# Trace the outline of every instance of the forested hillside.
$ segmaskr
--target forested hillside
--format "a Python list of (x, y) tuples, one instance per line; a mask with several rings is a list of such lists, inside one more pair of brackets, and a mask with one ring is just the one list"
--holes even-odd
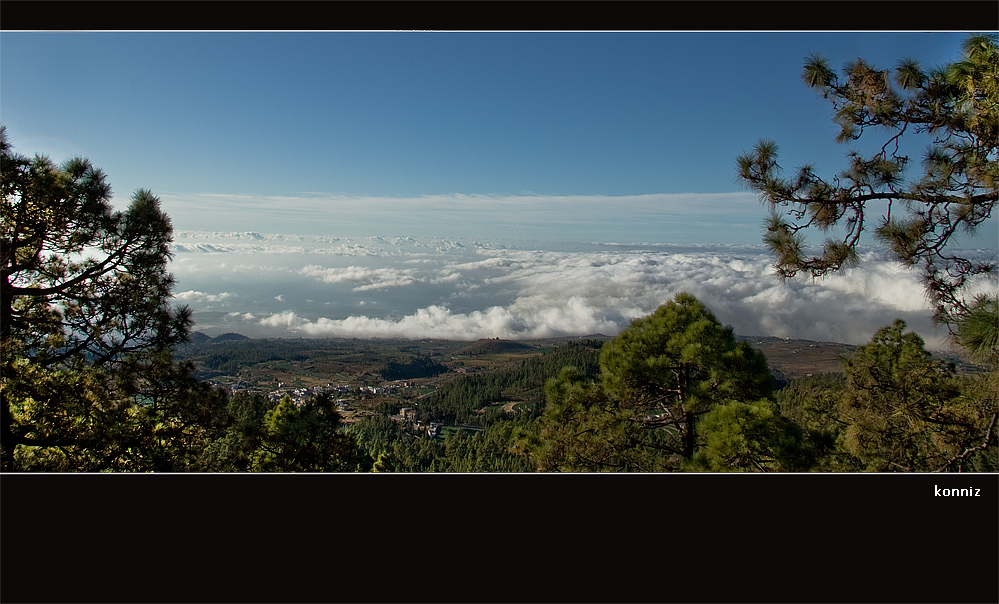
[[(987, 471), (998, 466), (990, 440), (990, 392), (994, 392), (994, 375), (986, 366), (967, 363), (959, 373), (952, 362), (926, 352), (920, 339), (898, 323), (879, 332), (870, 344), (861, 347), (774, 338), (737, 338), (717, 324), (717, 344), (702, 330), (712, 322), (710, 312), (686, 297), (683, 304), (699, 310), (697, 315), (672, 314), (674, 323), (635, 323), (644, 340), (628, 341), (630, 332), (602, 340), (558, 340), (466, 345), (462, 342), (386, 340), (274, 340), (210, 343), (181, 349), (198, 366), (228, 367), (234, 375), (213, 377), (217, 384), (229, 377), (231, 418), (225, 436), (210, 446), (217, 469), (264, 469), (252, 461), (265, 442), (260, 426), (285, 397), (305, 411), (323, 396), (335, 403), (340, 432), (357, 442), (349, 457), (355, 470), (422, 472), (623, 471), (913, 471), (944, 468)], [(648, 391), (651, 377), (641, 377), (624, 391), (619, 378), (652, 362), (663, 363), (656, 376), (682, 370), (689, 380), (708, 379), (699, 397), (719, 397), (689, 417), (662, 404), (662, 396), (678, 387), (665, 383)], [(916, 375), (926, 376), (914, 400), (905, 383)], [(865, 399), (870, 379), (878, 379), (880, 399)], [(715, 346), (683, 363), (690, 346)], [(694, 341), (669, 343), (692, 328), (698, 335)], [(892, 418), (899, 405), (915, 405), (907, 416)], [(660, 312), (680, 313), (670, 302)], [(399, 367), (418, 374), (400, 377)], [(626, 352), (624, 366), (613, 358)], [(735, 379), (729, 387), (718, 380)]]
[(597, 359), (600, 343), (593, 341), (567, 343), (545, 353), (521, 361), (514, 366), (477, 375), (460, 376), (445, 383), (419, 403), (419, 409), (428, 420), (437, 422), (481, 425), (486, 415), (497, 412), (501, 406), (507, 406), (514, 410), (529, 410), (534, 412), (544, 407), (544, 386), (547, 380), (555, 377), (562, 368), (569, 366), (576, 367), (588, 376), (595, 377), (599, 370)]

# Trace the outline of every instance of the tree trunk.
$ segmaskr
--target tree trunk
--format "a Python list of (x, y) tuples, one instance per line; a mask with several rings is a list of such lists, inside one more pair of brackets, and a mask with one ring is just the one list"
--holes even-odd
[(2, 459), (0, 459), (0, 471), (7, 472), (11, 472), (15, 470), (14, 465), (14, 449), (15, 445), (13, 435), (11, 414), (8, 399), (5, 392), (0, 389), (0, 451), (2, 455)]
[(690, 460), (693, 456), (695, 444), (695, 434), (694, 425), (695, 417), (693, 413), (687, 410), (684, 415), (684, 429), (685, 431), (683, 437), (683, 456), (685, 460)]

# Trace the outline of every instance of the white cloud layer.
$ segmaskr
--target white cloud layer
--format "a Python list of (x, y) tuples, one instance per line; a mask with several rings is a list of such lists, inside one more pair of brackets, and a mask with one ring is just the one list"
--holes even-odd
[(418, 281), (408, 273), (412, 272), (389, 268), (372, 269), (356, 266), (351, 266), (344, 268), (326, 268), (316, 265), (309, 265), (300, 270), (301, 274), (313, 277), (325, 283), (363, 283), (354, 287), (353, 291), (366, 291), (410, 285)]
[[(757, 246), (582, 245), (543, 250), (493, 242), (400, 238), (297, 238), (295, 252), (289, 250), (290, 237), (215, 234), (201, 242), (216, 246), (178, 249), (173, 268), (180, 283), (192, 283), (177, 299), (192, 306), (198, 325), (255, 336), (444, 338), (448, 339), (527, 338), (600, 333), (613, 336), (635, 319), (647, 315), (682, 290), (697, 296), (724, 322), (743, 335), (769, 335), (860, 344), (869, 340), (874, 331), (900, 317), (936, 348), (946, 347), (945, 333), (930, 324), (930, 311), (916, 274), (871, 252), (863, 256), (860, 266), (822, 279), (781, 282), (772, 276), (770, 256)], [(227, 251), (223, 264), (214, 250), (242, 239), (262, 248), (263, 252)], [(213, 315), (208, 311), (225, 302), (231, 312)]]
[(227, 292), (223, 292), (219, 294), (210, 294), (203, 292), (191, 290), (174, 294), (175, 300), (181, 303), (215, 303), (224, 301), (235, 296)]

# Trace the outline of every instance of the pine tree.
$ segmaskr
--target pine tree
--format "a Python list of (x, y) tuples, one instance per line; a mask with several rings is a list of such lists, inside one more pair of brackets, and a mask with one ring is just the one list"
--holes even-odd
[(772, 396), (772, 380), (764, 356), (745, 343), (737, 342), (730, 327), (723, 327), (707, 307), (690, 294), (681, 293), (648, 316), (637, 320), (601, 349), (599, 381), (592, 381), (577, 369), (568, 368), (546, 385), (547, 406), (534, 428), (520, 427), (514, 434), (514, 451), (529, 455), (540, 471), (657, 471), (680, 470), (698, 451), (696, 424), (713, 406), (735, 400), (754, 401)]
[(186, 339), (191, 322), (189, 309), (171, 306), (172, 277), (167, 271), (172, 228), (156, 197), (147, 190), (136, 191), (126, 211), (114, 211), (105, 174), (80, 157), (56, 166), (45, 156), (29, 158), (15, 153), (0, 125), (0, 382), (0, 445), (3, 470), (21, 469), (20, 454), (29, 467), (69, 469), (142, 468), (140, 449), (155, 439), (149, 427), (144, 441), (139, 425), (159, 424), (166, 404), (161, 385), (172, 383), (197, 394), (184, 370), (173, 363), (168, 350)]
[(959, 379), (952, 364), (933, 359), (918, 334), (905, 331), (905, 322), (897, 319), (891, 326), (880, 329), (868, 344), (860, 347), (844, 362), (846, 381), (839, 408), (839, 417), (847, 426), (840, 438), (842, 447), (858, 460), (863, 470), (884, 472), (907, 471), (960, 470), (971, 455), (980, 450), (994, 458), (995, 446), (994, 420), (999, 400), (978, 396), (969, 389), (969, 382)]
[[(781, 175), (776, 142), (764, 139), (737, 160), (739, 180), (759, 194), (772, 211), (763, 240), (775, 257), (775, 272), (784, 279), (803, 273), (818, 277), (856, 263), (861, 234), (872, 225), (876, 237), (902, 264), (918, 267), (937, 321), (952, 327), (974, 302), (965, 289), (984, 275), (994, 276), (994, 262), (965, 258), (953, 249), (956, 234), (973, 232), (990, 217), (999, 195), (999, 48), (995, 34), (970, 35), (963, 44), (963, 57), (940, 69), (924, 70), (915, 60), (903, 60), (894, 69), (880, 70), (859, 59), (845, 66), (841, 80), (823, 57), (813, 56), (806, 64), (801, 78), (833, 104), (835, 122), (840, 128), (837, 143), (856, 141), (873, 130), (884, 132), (884, 137), (869, 156), (850, 150), (847, 167), (831, 180), (819, 176), (814, 165), (804, 165), (790, 179)], [(902, 141), (927, 134), (929, 145), (917, 174), (909, 176), (908, 170), (920, 161), (900, 151)], [(808, 257), (804, 232), (816, 229), (826, 234), (840, 228), (843, 236), (826, 238), (821, 255)]]
[(731, 327), (723, 327), (707, 307), (690, 294), (680, 293), (649, 316), (635, 321), (604, 347), (600, 359), (604, 387), (622, 406), (641, 410), (645, 426), (669, 430), (677, 440), (674, 452), (689, 460), (694, 454), (696, 439), (694, 427), (698, 418), (709, 410), (712, 404), (730, 399), (753, 400), (771, 397), (773, 385), (765, 357), (745, 343), (736, 341)]

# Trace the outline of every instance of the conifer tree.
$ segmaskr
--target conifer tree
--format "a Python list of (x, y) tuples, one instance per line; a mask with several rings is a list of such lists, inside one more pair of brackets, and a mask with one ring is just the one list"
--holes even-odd
[(546, 384), (547, 406), (534, 430), (520, 429), (515, 435), (514, 450), (529, 455), (539, 470), (580, 471), (658, 471), (679, 470), (694, 458), (698, 445), (696, 424), (715, 405), (733, 401), (754, 401), (771, 397), (773, 382), (764, 356), (745, 343), (736, 341), (731, 327), (724, 327), (707, 307), (690, 294), (681, 293), (648, 316), (636, 320), (600, 351), (600, 381), (588, 381), (580, 371), (569, 368)]
[(764, 399), (753, 402), (732, 401), (715, 406), (701, 418), (697, 425), (696, 430), (702, 445), (686, 469), (697, 471), (748, 471), (763, 472), (786, 471), (807, 471), (815, 464), (822, 449), (822, 443), (809, 437), (803, 429), (790, 420), (780, 415), (777, 404), (769, 400)]
[(862, 470), (881, 472), (951, 470), (960, 470), (975, 451), (984, 451), (983, 455), (995, 458), (995, 416), (999, 401), (968, 392), (968, 383), (959, 379), (952, 364), (933, 359), (918, 334), (905, 331), (905, 322), (897, 319), (891, 326), (880, 329), (868, 344), (857, 348), (844, 362), (846, 382), (839, 407), (839, 417), (847, 426), (840, 438), (842, 447), (859, 461)]
[(262, 433), (259, 446), (252, 456), (251, 469), (256, 471), (329, 472), (353, 472), (366, 460), (354, 435), (340, 430), (341, 418), (329, 394), (321, 394), (297, 406), (289, 396), (285, 396), (277, 405), (266, 413), (262, 425)]
[(647, 317), (636, 320), (603, 348), (600, 359), (604, 388), (624, 407), (640, 410), (645, 426), (666, 429), (677, 439), (674, 452), (689, 460), (694, 454), (696, 438), (694, 429), (697, 419), (709, 410), (712, 404), (730, 399), (753, 400), (771, 397), (773, 385), (765, 357), (744, 342), (736, 341), (731, 327), (723, 327), (710, 310), (692, 295), (681, 293)]
[[(806, 85), (821, 92), (833, 106), (835, 123), (841, 128), (836, 142), (868, 141), (877, 132), (885, 133), (869, 156), (851, 149), (847, 167), (832, 179), (819, 176), (816, 166), (803, 165), (793, 177), (783, 177), (775, 141), (763, 140), (737, 160), (739, 180), (757, 193), (771, 210), (763, 240), (775, 256), (775, 273), (786, 279), (802, 273), (818, 277), (856, 263), (861, 234), (873, 226), (874, 235), (901, 263), (918, 268), (936, 320), (951, 328), (975, 301), (965, 292), (981, 275), (995, 275), (994, 261), (968, 258), (953, 250), (957, 234), (974, 233), (991, 215), (999, 194), (999, 50), (995, 34), (970, 35), (963, 44), (963, 57), (941, 68), (926, 70), (914, 60), (904, 59), (893, 69), (878, 69), (859, 58), (845, 66), (842, 80), (819, 55), (809, 58), (801, 75)], [(805, 232), (815, 230), (829, 234), (820, 256), (807, 255)], [(903, 151), (909, 138), (927, 138), (928, 148), (922, 158), (911, 157)]]
[(186, 339), (191, 322), (189, 309), (171, 306), (172, 277), (167, 271), (172, 228), (156, 197), (147, 190), (136, 191), (126, 211), (114, 211), (111, 205), (111, 189), (104, 174), (86, 159), (74, 158), (57, 167), (45, 156), (30, 158), (15, 153), (7, 138), (5, 127), (0, 126), (0, 382), (0, 445), (3, 471), (20, 469), (14, 452), (31, 453), (29, 466), (46, 457), (40, 468), (95, 469), (114, 467), (141, 468), (137, 425), (142, 417), (160, 414), (164, 403), (160, 386), (172, 382), (178, 384), (189, 376), (173, 363), (168, 350)]

